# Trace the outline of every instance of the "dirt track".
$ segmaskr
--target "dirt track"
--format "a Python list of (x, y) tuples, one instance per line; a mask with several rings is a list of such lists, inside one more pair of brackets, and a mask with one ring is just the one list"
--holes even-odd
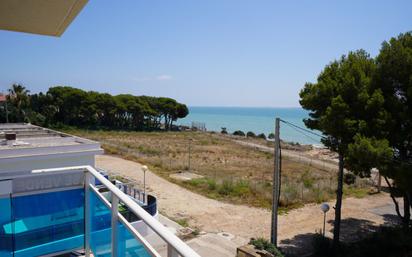
[[(187, 217), (190, 226), (197, 227), (204, 231), (211, 232), (227, 232), (235, 235), (239, 244), (245, 243), (249, 238), (261, 236), (268, 238), (270, 234), (270, 220), (271, 216), (269, 210), (245, 206), (229, 204), (210, 199), (182, 188), (148, 171), (146, 178), (148, 191), (159, 198), (159, 211), (167, 216), (179, 219)], [(365, 232), (375, 229), (377, 225), (392, 222), (393, 218), (390, 198), (385, 192), (362, 199), (349, 198), (344, 200), (342, 216), (343, 220), (342, 231), (343, 240), (351, 240), (356, 239), (357, 232)], [(322, 228), (323, 216), (317, 204), (311, 204), (292, 211), (279, 217), (279, 239), (282, 245), (293, 250), (297, 244), (300, 247), (306, 243), (309, 235)], [(139, 185), (143, 180), (143, 174), (140, 164), (112, 156), (105, 155), (97, 157), (96, 163), (97, 167), (107, 170), (110, 174), (116, 174), (133, 179)], [(327, 233), (329, 235), (332, 227), (330, 223), (333, 218), (333, 207), (327, 216)]]
[[(289, 159), (293, 160), (316, 167), (326, 170), (326, 169), (332, 171), (337, 171), (338, 169), (338, 165), (337, 163), (329, 162), (322, 160), (317, 159), (310, 156), (306, 154), (290, 150), (284, 149), (282, 149), (282, 155)], [(238, 144), (248, 146), (257, 149), (261, 151), (272, 153), (274, 152), (274, 149), (270, 147), (263, 145), (255, 143), (238, 140), (233, 140), (233, 142), (238, 143)]]

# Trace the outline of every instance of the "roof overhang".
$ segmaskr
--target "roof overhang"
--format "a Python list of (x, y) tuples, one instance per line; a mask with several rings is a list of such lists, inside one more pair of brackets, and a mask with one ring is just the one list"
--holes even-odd
[(89, 0), (0, 0), (0, 29), (14, 31), (31, 33), (54, 36), (61, 36), (66, 29), (82, 9)]

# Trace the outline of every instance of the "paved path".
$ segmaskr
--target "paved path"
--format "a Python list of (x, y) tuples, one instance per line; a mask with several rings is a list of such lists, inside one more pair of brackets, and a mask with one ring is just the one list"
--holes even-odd
[[(236, 246), (244, 244), (252, 237), (269, 237), (271, 212), (264, 209), (226, 203), (211, 199), (187, 190), (162, 178), (151, 172), (147, 172), (148, 191), (158, 197), (159, 211), (167, 216), (178, 219), (183, 218), (189, 219), (189, 225), (210, 233), (227, 232), (235, 236), (232, 240)], [(360, 232), (366, 232), (374, 229), (378, 225), (393, 222), (393, 213), (384, 213), (375, 210), (391, 210), (392, 203), (390, 198), (386, 193), (382, 193), (361, 199), (349, 198), (344, 200), (342, 214), (342, 236), (344, 240), (356, 239), (356, 235)], [(285, 247), (286, 251), (297, 254), (307, 251), (309, 237), (323, 226), (323, 217), (318, 204), (309, 204), (300, 209), (292, 210), (287, 214), (279, 217), (279, 236), (280, 245)], [(105, 169), (110, 173), (120, 175), (136, 181), (137, 185), (142, 183), (143, 177), (140, 164), (112, 156), (103, 155), (96, 158), (97, 167)], [(332, 209), (327, 216), (327, 231), (332, 231), (331, 220), (334, 214)], [(331, 206), (335, 203), (331, 202)]]

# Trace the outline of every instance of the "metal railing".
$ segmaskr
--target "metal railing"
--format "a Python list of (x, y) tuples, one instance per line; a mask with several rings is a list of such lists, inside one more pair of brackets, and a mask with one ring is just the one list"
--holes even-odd
[[(112, 239), (111, 244), (112, 257), (119, 257), (117, 251), (118, 244), (117, 225), (118, 221), (122, 223), (132, 234), (136, 240), (140, 242), (151, 256), (161, 256), (143, 237), (118, 211), (118, 205), (119, 201), (126, 205), (135, 215), (155, 233), (165, 241), (167, 245), (167, 257), (201, 257), (197, 253), (147, 212), (136, 202), (114, 185), (95, 169), (90, 166), (77, 166), (71, 167), (37, 170), (36, 173), (70, 171), (85, 171), (85, 252), (87, 257), (91, 256), (91, 251), (90, 242), (91, 236), (90, 211), (90, 194), (92, 190), (111, 211), (111, 235)], [(94, 185), (95, 178), (111, 192), (111, 202), (107, 201)]]
[(147, 199), (146, 198), (146, 194), (143, 192), (135, 188), (129, 183), (124, 183), (120, 184), (115, 184), (115, 186), (121, 190), (124, 193), (143, 203), (144, 204), (146, 204)]

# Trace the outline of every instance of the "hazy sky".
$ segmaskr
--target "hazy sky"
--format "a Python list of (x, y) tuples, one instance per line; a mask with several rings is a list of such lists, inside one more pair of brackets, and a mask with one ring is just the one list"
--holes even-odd
[(128, 93), (138, 95), (169, 96), (190, 105), (203, 106), (268, 106), (281, 107), (298, 106), (298, 93), (306, 81), (314, 81), (322, 68), (332, 60), (351, 50), (362, 48), (375, 56), (384, 40), (412, 29), (412, 1), (326, 1), (225, 0), (205, 0), (201, 1), (177, 0), (131, 0), (113, 1), (91, 0), (63, 35), (59, 38), (4, 31), (0, 31), (0, 91), (5, 91), (13, 82), (22, 83), (33, 92), (46, 91), (48, 87), (55, 85), (66, 85), (115, 94)]

